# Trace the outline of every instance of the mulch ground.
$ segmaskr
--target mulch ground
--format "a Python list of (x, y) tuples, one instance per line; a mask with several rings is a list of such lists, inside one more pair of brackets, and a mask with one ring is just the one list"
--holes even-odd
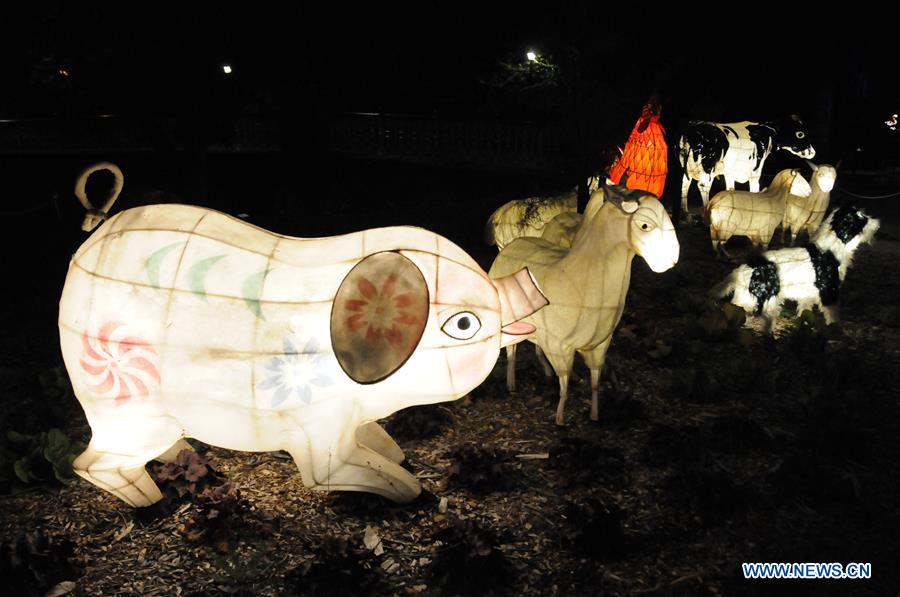
[[(600, 423), (589, 422), (589, 380), (582, 366), (570, 388), (566, 427), (554, 426), (557, 381), (543, 377), (529, 347), (520, 350), (517, 393), (506, 392), (504, 356), (484, 384), (457, 402), (407, 409), (383, 422), (407, 454), (407, 466), (422, 483), (423, 494), (411, 504), (397, 505), (370, 494), (322, 494), (306, 490), (292, 461), (284, 453), (242, 453), (210, 447), (202, 454), (220, 475), (212, 485), (232, 482), (223, 498), (188, 494), (147, 511), (137, 511), (82, 480), (23, 485), (7, 472), (0, 487), (4, 579), (20, 594), (43, 594), (53, 587), (79, 595), (252, 595), (423, 594), (603, 595), (894, 594), (900, 585), (900, 486), (897, 386), (900, 266), (877, 248), (862, 248), (842, 292), (842, 333), (834, 338), (811, 322), (798, 328), (784, 314), (776, 341), (764, 338), (756, 326), (743, 333), (705, 302), (705, 292), (734, 265), (714, 260), (704, 228), (681, 227), (682, 258), (674, 270), (657, 276), (637, 257), (626, 309), (610, 351), (602, 389)], [(91, 434), (76, 400), (44, 372), (60, 371), (52, 337), (23, 339), (13, 335), (5, 346), (3, 427), (30, 433), (60, 426), (73, 441), (87, 442)], [(740, 563), (751, 562), (872, 562), (871, 580), (813, 581), (744, 581)]]

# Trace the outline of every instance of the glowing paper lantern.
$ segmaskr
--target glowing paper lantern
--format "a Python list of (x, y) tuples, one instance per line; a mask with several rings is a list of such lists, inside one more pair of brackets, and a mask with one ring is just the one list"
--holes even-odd
[(690, 121), (679, 141), (679, 160), (683, 168), (682, 191), (682, 212), (688, 214), (688, 194), (692, 181), (697, 181), (704, 208), (706, 208), (713, 179), (719, 176), (724, 176), (726, 190), (734, 190), (736, 182), (748, 182), (750, 191), (758, 192), (760, 179), (765, 161), (771, 152), (783, 149), (805, 159), (813, 159), (815, 152), (801, 120), (795, 115), (780, 122), (757, 122), (745, 121), (730, 123), (719, 123), (699, 121)]
[(723, 191), (714, 196), (708, 205), (710, 232), (713, 249), (718, 253), (725, 253), (724, 244), (733, 236), (748, 236), (754, 245), (767, 248), (775, 230), (784, 221), (787, 196), (792, 195), (801, 198), (809, 197), (811, 190), (806, 180), (795, 170), (786, 169), (778, 173), (770, 186), (761, 192), (730, 190)]
[(306, 485), (315, 489), (369, 491), (397, 501), (411, 501), (420, 492), (418, 481), (400, 465), (404, 453), (375, 421), (400, 409), (459, 398), (481, 383), (491, 370), (502, 346), (521, 340), (534, 326), (516, 322), (547, 303), (525, 269), (493, 282), (469, 255), (445, 238), (417, 227), (382, 228), (322, 239), (292, 238), (271, 233), (218, 212), (186, 205), (154, 205), (127, 210), (107, 220), (73, 255), (60, 304), (59, 322), (62, 353), (75, 391), (94, 433), (89, 446), (74, 462), (76, 473), (134, 506), (147, 506), (162, 497), (143, 466), (150, 458), (172, 459), (190, 436), (215, 446), (248, 451), (286, 450), (293, 456)]
[[(578, 191), (577, 187), (565, 193), (552, 197), (532, 197), (510, 201), (497, 208), (488, 219), (485, 229), (485, 239), (488, 245), (495, 245), (501, 249), (518, 237), (541, 237), (545, 226), (558, 215), (564, 213), (577, 213), (578, 203)], [(588, 182), (588, 193), (591, 194), (599, 188), (599, 178), (593, 175)]]
[[(520, 237), (503, 249), (495, 260), (489, 273), (493, 277), (505, 276), (527, 266), (551, 304), (524, 320), (538, 327), (530, 338), (546, 356), (559, 378), (560, 398), (556, 415), (556, 424), (563, 425), (568, 383), (576, 351), (580, 353), (591, 371), (592, 404), (590, 417), (596, 421), (599, 415), (598, 398), (599, 376), (613, 333), (623, 312), (624, 302), (630, 282), (631, 262), (635, 254), (641, 255), (654, 272), (663, 272), (674, 266), (679, 257), (679, 246), (673, 225), (659, 199), (643, 191), (630, 190), (617, 186), (608, 186), (592, 194), (581, 223), (568, 249), (542, 239)], [(510, 391), (515, 388), (515, 346), (507, 347), (508, 363), (507, 380)]]
[(665, 131), (660, 122), (661, 107), (657, 98), (653, 97), (644, 105), (641, 116), (633, 128), (622, 154), (610, 169), (609, 178), (615, 183), (633, 189), (640, 189), (661, 197), (663, 192), (667, 173), (667, 145), (665, 139)]
[(830, 193), (836, 182), (836, 169), (829, 165), (824, 164), (820, 166), (808, 162), (813, 171), (809, 186), (811, 190), (808, 196), (788, 194), (786, 200), (784, 219), (782, 223), (782, 242), (786, 233), (791, 245), (801, 232), (806, 232), (810, 239), (821, 224), (830, 204)]
[(852, 206), (844, 206), (832, 212), (814, 235), (810, 244), (803, 248), (785, 248), (764, 252), (747, 264), (739, 266), (711, 291), (712, 296), (723, 299), (743, 308), (749, 313), (762, 316), (766, 323), (766, 330), (771, 334), (783, 300), (797, 301), (799, 313), (817, 306), (830, 324), (838, 319), (839, 291), (855, 252), (861, 243), (869, 243), (879, 228), (880, 222)]

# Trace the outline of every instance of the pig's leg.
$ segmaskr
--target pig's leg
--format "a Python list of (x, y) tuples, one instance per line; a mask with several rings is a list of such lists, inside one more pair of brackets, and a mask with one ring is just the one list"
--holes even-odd
[[(162, 494), (145, 469), (146, 463), (162, 454), (166, 454), (183, 436), (183, 430), (180, 424), (167, 416), (161, 415), (150, 416), (145, 412), (137, 413), (124, 410), (112, 413), (101, 411), (89, 413), (93, 436), (87, 448), (73, 463), (73, 470), (86, 480), (108, 491), (134, 507), (148, 506), (162, 499)], [(85, 399), (82, 403), (91, 403)]]
[(296, 434), (290, 441), (288, 449), (300, 470), (305, 486), (318, 491), (364, 491), (374, 493), (398, 502), (409, 502), (420, 494), (419, 482), (404, 468), (368, 447), (360, 444), (356, 430), (353, 426), (337, 429), (328, 425), (320, 425)]
[(374, 493), (397, 502), (405, 503), (415, 499), (421, 492), (420, 484), (407, 470), (365, 446), (357, 446), (338, 468), (333, 469), (325, 482), (319, 485), (317, 489), (364, 491)]
[(84, 452), (73, 463), (73, 469), (78, 475), (135, 507), (149, 506), (162, 499), (162, 494), (144, 467), (152, 455), (129, 454), (98, 450), (92, 441)]
[(183, 450), (194, 451), (193, 447), (182, 438), (177, 441), (165, 452), (154, 458), (154, 460), (161, 462), (174, 462), (178, 454)]
[(402, 462), (405, 458), (403, 451), (384, 429), (377, 423), (373, 421), (362, 425), (357, 429), (356, 436), (357, 442), (362, 445), (398, 464)]
[(517, 346), (515, 343), (506, 347), (507, 363), (507, 387), (509, 392), (516, 392), (515, 373), (515, 366)]

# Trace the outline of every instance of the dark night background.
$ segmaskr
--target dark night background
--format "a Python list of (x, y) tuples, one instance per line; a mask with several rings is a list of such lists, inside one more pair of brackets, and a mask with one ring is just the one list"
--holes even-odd
[[(891, 131), (883, 122), (900, 109), (897, 10), (853, 3), (757, 3), (461, 2), (224, 3), (220, 2), (44, 2), (4, 5), (0, 11), (0, 187), (5, 287), (1, 321), (8, 370), (60, 360), (55, 318), (69, 257), (87, 236), (79, 229), (83, 211), (71, 192), (77, 172), (93, 162), (109, 159), (123, 168), (126, 186), (113, 212), (152, 201), (193, 203), (219, 209), (276, 232), (297, 236), (325, 236), (385, 225), (418, 224), (449, 237), (487, 267), (496, 251), (482, 243), (482, 228), (491, 211), (510, 199), (566, 191), (606, 166), (625, 141), (648, 97), (658, 94), (669, 147), (669, 175), (662, 201), (670, 211), (680, 196), (680, 169), (674, 149), (683, 126), (692, 119), (728, 122), (802, 116), (817, 151), (815, 162), (841, 165), (838, 186), (861, 194), (882, 195), (900, 191), (900, 131)], [(865, 511), (866, 523), (884, 533), (871, 549), (884, 556), (898, 552), (883, 536), (896, 536), (895, 481), (881, 477), (876, 469), (878, 491), (798, 513), (813, 530), (825, 509), (822, 536), (807, 536), (792, 555), (801, 562), (805, 546), (841, 547), (844, 513)], [(800, 416), (796, 436), (759, 439), (781, 458), (781, 447), (795, 440), (804, 459), (833, 437), (849, 437), (841, 427), (817, 437), (817, 428)], [(793, 527), (780, 528), (781, 516), (796, 522), (793, 495), (763, 512), (759, 542), (791, 544)], [(888, 445), (883, 436), (895, 432), (896, 404), (885, 400), (871, 416), (876, 448)], [(736, 516), (704, 526), (701, 535), (741, 535), (744, 521)], [(669, 464), (669, 439), (695, 427), (668, 427), (663, 422), (656, 459)], [(799, 165), (799, 159), (779, 151), (766, 162), (765, 174)], [(681, 273), (701, 270), (710, 255), (682, 251)], [(89, 196), (103, 198), (109, 179), (99, 174), (88, 185)], [(813, 479), (798, 491), (833, 491), (830, 479)], [(778, 367), (780, 353), (760, 347), (757, 356)], [(21, 411), (10, 390), (0, 404), (9, 414)], [(656, 582), (651, 562), (633, 588)], [(865, 545), (854, 527), (843, 547)], [(712, 491), (713, 510), (733, 496)], [(867, 359), (896, 377), (897, 370), (879, 358)], [(642, 317), (626, 312), (623, 325), (640, 326)], [(528, 49), (542, 56), (538, 65), (525, 61)], [(528, 139), (525, 150), (508, 150), (516, 139)], [(8, 417), (2, 427), (32, 430)], [(896, 234), (896, 224), (883, 217), (883, 230)], [(667, 580), (654, 593), (675, 595)], [(898, 213), (893, 197), (880, 213)], [(424, 143), (456, 134), (463, 141)], [(870, 499), (878, 504), (868, 511), (855, 500)], [(708, 555), (705, 544), (696, 548), (698, 562)], [(897, 308), (886, 295), (884, 309)]]

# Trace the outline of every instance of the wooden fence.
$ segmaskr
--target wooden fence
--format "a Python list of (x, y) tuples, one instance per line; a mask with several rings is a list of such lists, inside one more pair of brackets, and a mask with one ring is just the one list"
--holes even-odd
[(562, 129), (528, 124), (512, 124), (446, 120), (415, 116), (365, 113), (332, 115), (329, 125), (329, 148), (332, 152), (354, 156), (408, 162), (507, 170), (533, 170), (542, 171), (557, 170), (566, 166)]

